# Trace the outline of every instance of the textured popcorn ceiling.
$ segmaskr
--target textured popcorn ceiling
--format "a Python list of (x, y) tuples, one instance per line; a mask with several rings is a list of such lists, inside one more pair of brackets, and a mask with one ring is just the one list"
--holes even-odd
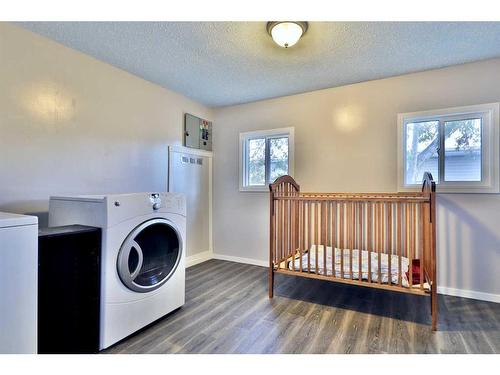
[(153, 82), (210, 106), (223, 106), (348, 84), (500, 56), (500, 23), (369, 23), (311, 22), (307, 32), (295, 47), (285, 49), (278, 47), (266, 33), (265, 22), (48, 22), (38, 23), (30, 22), (19, 25)]

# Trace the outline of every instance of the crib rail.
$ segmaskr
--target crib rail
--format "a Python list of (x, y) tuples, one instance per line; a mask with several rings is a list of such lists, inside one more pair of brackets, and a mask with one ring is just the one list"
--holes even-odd
[(435, 234), (435, 184), (430, 173), (425, 173), (421, 192), (397, 193), (302, 193), (298, 184), (289, 176), (279, 177), (270, 187), (270, 272), (269, 277), (271, 298), (275, 272), (329, 280), (417, 294), (433, 293), (436, 289)]

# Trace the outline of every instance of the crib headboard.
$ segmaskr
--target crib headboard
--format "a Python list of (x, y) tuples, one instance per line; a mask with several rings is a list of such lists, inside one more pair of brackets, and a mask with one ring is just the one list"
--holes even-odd
[(288, 175), (284, 175), (276, 179), (273, 183), (269, 185), (269, 188), (272, 193), (277, 193), (281, 195), (286, 195), (286, 196), (298, 194), (300, 191), (300, 186), (292, 177)]

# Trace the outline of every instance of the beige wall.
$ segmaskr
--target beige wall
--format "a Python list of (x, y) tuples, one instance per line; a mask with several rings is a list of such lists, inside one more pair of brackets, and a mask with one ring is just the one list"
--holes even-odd
[(166, 191), (168, 145), (182, 143), (183, 112), (187, 112), (212, 120), (212, 110), (173, 92), (162, 88), (102, 62), (10, 24), (0, 22), (0, 210), (24, 213), (47, 211), (49, 195), (69, 193), (83, 194), (96, 193), (151, 191)]
[[(244, 131), (295, 126), (295, 176), (303, 191), (397, 191), (397, 113), (408, 112), (500, 101), (500, 59), (385, 79), (373, 81), (286, 97), (218, 109), (215, 113), (214, 151), (214, 251), (220, 255), (254, 259), (258, 262), (268, 262), (268, 195), (263, 193), (238, 192), (238, 133)], [(440, 286), (493, 294), (500, 298), (500, 195), (470, 194), (453, 195), (449, 194), (438, 197), (438, 262)]]

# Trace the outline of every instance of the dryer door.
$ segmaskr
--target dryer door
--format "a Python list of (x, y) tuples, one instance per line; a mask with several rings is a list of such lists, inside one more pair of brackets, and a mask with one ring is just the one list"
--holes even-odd
[(137, 292), (149, 292), (158, 288), (167, 281), (176, 269), (182, 256), (182, 239), (178, 230), (172, 222), (166, 219), (158, 218), (144, 222), (133, 230), (124, 241), (119, 252), (117, 263), (117, 268), (119, 276), (124, 285), (131, 290)]

